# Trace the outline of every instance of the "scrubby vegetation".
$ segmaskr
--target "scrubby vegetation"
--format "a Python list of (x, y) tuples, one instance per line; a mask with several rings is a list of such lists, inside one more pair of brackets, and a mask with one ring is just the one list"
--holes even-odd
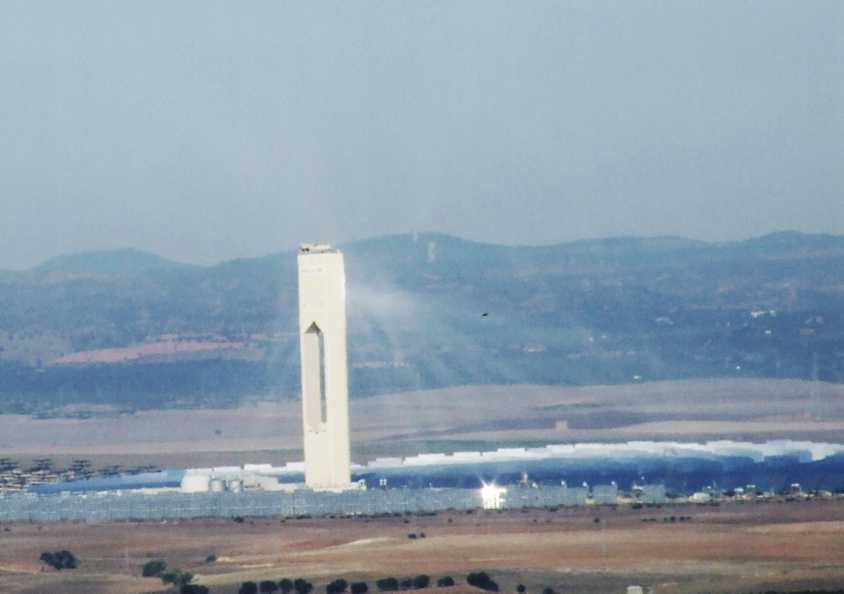
[(167, 570), (167, 563), (163, 560), (159, 559), (155, 559), (149, 561), (142, 566), (142, 577), (159, 577)]
[(391, 592), (399, 590), (399, 583), (397, 579), (393, 577), (389, 577), (376, 580), (376, 586), (380, 592)]
[(345, 579), (339, 578), (341, 579), (336, 579), (329, 583), (326, 587), (326, 594), (340, 594), (346, 591), (348, 587), (348, 583)]
[(191, 583), (194, 577), (192, 573), (176, 569), (175, 569), (161, 574), (160, 577), (163, 583), (168, 584), (172, 584), (180, 588)]
[(467, 583), (483, 590), (494, 592), (499, 592), (499, 585), (485, 572), (481, 571), (479, 572), (473, 572), (468, 574), (466, 579)]
[(429, 576), (422, 574), (414, 577), (412, 581), (412, 587), (415, 589), (424, 589), (429, 587), (431, 581)]
[(65, 550), (54, 552), (45, 552), (40, 555), (40, 560), (51, 567), (57, 570), (68, 570), (77, 569), (79, 562), (75, 555), (69, 551)]

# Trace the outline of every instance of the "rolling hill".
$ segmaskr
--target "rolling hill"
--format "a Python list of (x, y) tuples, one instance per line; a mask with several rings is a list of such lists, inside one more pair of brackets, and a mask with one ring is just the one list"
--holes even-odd
[[(474, 384), (530, 383), (576, 385), (710, 377), (797, 378), (844, 382), (844, 237), (783, 232), (741, 242), (708, 243), (678, 238), (617, 238), (532, 247), (512, 247), (478, 243), (440, 234), (397, 235), (343, 244), (347, 268), (351, 384), (353, 398), (390, 391)], [(293, 251), (205, 267), (178, 264), (148, 253), (121, 250), (57, 257), (29, 271), (0, 273), (0, 411), (38, 413), (95, 404), (124, 409), (231, 404), (247, 399), (294, 396), (298, 390), (298, 348), (296, 340), (296, 259)]]

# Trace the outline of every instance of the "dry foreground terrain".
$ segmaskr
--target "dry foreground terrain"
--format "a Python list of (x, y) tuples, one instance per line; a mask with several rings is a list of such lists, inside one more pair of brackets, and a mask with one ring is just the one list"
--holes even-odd
[[(509, 593), (521, 582), (534, 594), (550, 585), (558, 594), (623, 592), (626, 585), (641, 584), (659, 592), (740, 592), (844, 586), (844, 500), (672, 506), (636, 509), (630, 507), (461, 513), (382, 518), (200, 520), (163, 523), (18, 523), (0, 526), (0, 592), (108, 593), (164, 591), (159, 580), (140, 577), (142, 563), (161, 557), (172, 567), (190, 571), (214, 593), (234, 594), (242, 581), (302, 577), (314, 582), (318, 594), (335, 578), (367, 581), (373, 593), (375, 579), (429, 574), (432, 578), (453, 575), (458, 585), (441, 593), (480, 592), (464, 583), (467, 572), (484, 569)], [(844, 442), (844, 387), (835, 384), (737, 379), (588, 387), (484, 386), (382, 396), (352, 401), (353, 451), (357, 462), (384, 455), (583, 441), (746, 439), (792, 438)], [(300, 404), (296, 399), (224, 410), (174, 410), (85, 419), (41, 419), (0, 416), (0, 454), (20, 461), (50, 455), (58, 466), (80, 456), (96, 464), (154, 464), (167, 467), (301, 460)], [(40, 553), (69, 549), (81, 560), (79, 569), (59, 572), (41, 566)], [(426, 536), (410, 540), (409, 532)]]
[[(502, 592), (513, 592), (520, 583), (536, 594), (549, 585), (558, 593), (622, 593), (628, 584), (641, 584), (656, 592), (739, 592), (840, 587), (844, 582), (844, 501), (807, 501), (803, 502), (665, 506), (636, 509), (630, 507), (461, 513), (445, 512), (432, 516), (365, 518), (200, 520), (160, 523), (102, 523), (11, 524), (0, 527), (0, 592), (109, 593), (165, 591), (158, 579), (140, 577), (143, 562), (161, 557), (171, 566), (195, 573), (195, 582), (208, 586), (212, 593), (236, 593), (242, 581), (303, 577), (312, 581), (318, 594), (335, 578), (367, 582), (373, 592), (375, 579), (426, 574), (435, 579), (453, 575), (458, 585), (440, 592), (481, 592), (465, 584), (467, 572), (484, 569), (500, 584)], [(38, 560), (41, 552), (69, 549), (80, 559), (79, 569), (59, 572), (44, 568)], [(411, 539), (409, 533), (426, 536)], [(216, 562), (205, 561), (213, 553)]]

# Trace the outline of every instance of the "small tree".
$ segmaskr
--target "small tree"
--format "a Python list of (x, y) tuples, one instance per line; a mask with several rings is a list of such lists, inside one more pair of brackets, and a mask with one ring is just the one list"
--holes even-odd
[(188, 585), (193, 579), (193, 574), (176, 569), (159, 575), (163, 583), (168, 584), (172, 584), (180, 588), (183, 586)]
[(499, 585), (493, 580), (490, 577), (486, 572), (480, 571), (482, 572), (474, 572), (467, 575), (467, 583), (478, 588), (488, 591), (495, 592), (499, 592)]
[(239, 594), (258, 594), (258, 587), (256, 583), (251, 581), (247, 581), (242, 583), (239, 590)]
[(363, 582), (355, 582), (350, 585), (351, 594), (366, 594), (368, 591), (368, 587), (367, 583)]
[(283, 578), (285, 579), (280, 580), (279, 585), (280, 591), (284, 594), (289, 594), (293, 589), (293, 581), (287, 578)]
[(41, 554), (40, 559), (41, 561), (59, 571), (67, 569), (76, 569), (78, 566), (78, 560), (72, 552), (65, 550), (53, 552), (45, 552)]
[(142, 568), (142, 577), (159, 577), (167, 570), (167, 563), (163, 560), (159, 559), (155, 559), (144, 564)]
[(209, 594), (209, 590), (206, 586), (191, 584), (186, 584), (181, 586), (180, 590), (180, 594)]
[(376, 585), (381, 592), (391, 592), (399, 590), (399, 584), (397, 579), (393, 577), (383, 578), (376, 581)]
[(279, 588), (277, 584), (274, 581), (267, 580), (259, 582), (259, 592), (266, 594), (269, 594), (277, 592)]
[(408, 577), (409, 578), (402, 578), (399, 583), (400, 585), (400, 589), (403, 590), (408, 590), (413, 588), (413, 579)]
[(309, 594), (313, 589), (313, 584), (301, 578), (297, 578), (293, 583), (294, 590), (296, 591), (296, 594)]
[(347, 580), (340, 578), (342, 579), (337, 579), (327, 584), (326, 589), (326, 594), (340, 594), (346, 591), (348, 584)]
[(41, 562), (42, 562), (56, 569), (61, 569), (58, 567), (56, 567), (56, 562), (54, 558), (54, 553), (50, 552), (42, 552), (39, 558)]
[(62, 562), (65, 569), (74, 569), (78, 567), (78, 560), (72, 552), (65, 550), (61, 550), (58, 555)]
[(450, 576), (445, 576), (437, 579), (437, 587), (451, 587), (455, 585), (454, 579)]
[(555, 590), (554, 589), (550, 587), (546, 587), (545, 589), (544, 587), (542, 594), (556, 594)]
[(518, 584), (516, 588), (516, 591), (520, 594), (524, 594), (526, 591), (526, 586), (523, 584)]
[(418, 575), (413, 578), (413, 589), (424, 589), (429, 587), (430, 583), (430, 577), (426, 575)]

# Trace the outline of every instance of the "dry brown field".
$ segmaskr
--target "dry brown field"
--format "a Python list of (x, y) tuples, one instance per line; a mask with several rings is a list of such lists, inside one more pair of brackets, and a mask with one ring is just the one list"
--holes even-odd
[[(548, 585), (561, 594), (623, 592), (628, 584), (641, 584), (655, 593), (741, 592), (844, 586), (844, 500), (799, 502), (661, 506), (633, 509), (629, 507), (461, 513), (380, 518), (262, 519), (128, 523), (17, 523), (0, 526), (0, 592), (116, 594), (165, 591), (158, 579), (140, 577), (142, 563), (160, 557), (170, 565), (196, 574), (195, 582), (207, 585), (212, 593), (234, 594), (242, 581), (304, 577), (316, 584), (315, 594), (322, 594), (328, 582), (336, 578), (367, 581), (373, 592), (375, 579), (426, 574), (434, 578), (452, 575), (459, 585), (442, 593), (481, 592), (464, 584), (467, 572), (486, 569), (507, 593), (521, 583), (537, 594)], [(45, 569), (38, 560), (41, 551), (71, 549), (81, 560), (79, 569), (61, 572)], [(409, 539), (408, 533), (425, 533), (425, 538)], [(215, 563), (205, 562), (210, 553), (218, 556)]]

